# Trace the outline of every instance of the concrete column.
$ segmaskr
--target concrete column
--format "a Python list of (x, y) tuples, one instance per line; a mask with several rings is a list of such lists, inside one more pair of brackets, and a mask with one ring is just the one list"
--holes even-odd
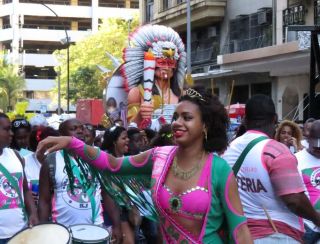
[(282, 44), (283, 40), (283, 10), (287, 8), (287, 0), (277, 0), (276, 15), (277, 16), (276, 19), (276, 38), (277, 36), (276, 43), (277, 45)]
[(78, 21), (71, 21), (71, 30), (76, 31), (78, 30)]
[(159, 14), (161, 11), (161, 7), (162, 7), (161, 3), (163, 2), (160, 1), (154, 1), (153, 10), (154, 8), (153, 18), (156, 19), (157, 19)]
[(125, 8), (130, 8), (131, 6), (130, 0), (125, 0)]
[(139, 7), (140, 19), (140, 23), (141, 25), (146, 23), (146, 1), (144, 0), (139, 0)]
[(78, 0), (70, 0), (70, 5), (75, 6), (79, 5), (78, 4)]
[[(99, 1), (97, 0), (92, 0), (92, 4), (91, 8), (92, 12), (92, 33), (96, 33), (98, 30), (99, 22), (98, 11), (99, 5)], [(109, 16), (105, 16), (106, 18)]]
[(13, 38), (11, 44), (11, 62), (14, 64), (18, 64), (19, 62), (19, 41), (21, 36), (19, 24), (19, 0), (13, 0), (12, 3), (12, 14), (10, 17), (10, 21), (12, 28), (13, 34)]

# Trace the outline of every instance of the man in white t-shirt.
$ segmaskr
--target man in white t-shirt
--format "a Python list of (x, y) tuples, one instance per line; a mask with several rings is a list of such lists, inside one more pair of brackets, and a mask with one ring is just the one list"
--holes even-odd
[[(94, 181), (87, 190), (84, 190), (85, 178), (80, 170), (77, 159), (66, 151), (58, 151), (53, 154), (53, 158), (49, 159), (50, 153), (40, 169), (39, 190), (39, 204), (38, 211), (40, 221), (48, 222), (51, 214), (52, 221), (68, 227), (73, 225), (82, 224), (91, 224), (100, 225), (103, 223), (102, 212), (101, 197), (103, 198), (104, 206), (104, 210), (107, 211), (113, 224), (112, 227), (113, 243), (121, 243), (122, 236), (120, 224), (119, 211), (112, 199), (104, 190), (100, 189), (98, 182)], [(83, 132), (84, 128), (83, 124), (79, 121), (75, 119), (69, 119), (60, 124), (59, 131), (60, 135), (67, 136), (73, 136), (81, 140), (84, 140)], [(74, 178), (72, 183), (66, 172), (67, 161), (68, 157)], [(52, 173), (49, 163), (55, 159), (55, 166)]]
[[(305, 193), (309, 198), (312, 204), (316, 210), (320, 211), (320, 120), (317, 120), (312, 123), (310, 130), (310, 134), (308, 139), (309, 147), (295, 154), (298, 161), (298, 168), (300, 172), (302, 179), (306, 189)], [(316, 226), (309, 220), (304, 220), (306, 232), (304, 236), (304, 240), (306, 244), (320, 243), (320, 228)]]
[[(238, 189), (245, 215), (247, 218), (247, 224), (255, 244), (278, 243), (301, 243), (304, 233), (303, 218), (311, 219), (318, 226), (320, 226), (320, 214), (316, 212), (309, 200), (304, 193), (304, 187), (297, 166), (297, 160), (287, 147), (273, 139), (277, 116), (275, 112), (275, 105), (270, 97), (263, 95), (255, 95), (250, 98), (246, 104), (245, 113), (245, 124), (247, 131), (241, 136), (232, 141), (223, 158), (232, 166), (235, 173), (238, 184)], [(248, 151), (247, 155), (241, 153)]]

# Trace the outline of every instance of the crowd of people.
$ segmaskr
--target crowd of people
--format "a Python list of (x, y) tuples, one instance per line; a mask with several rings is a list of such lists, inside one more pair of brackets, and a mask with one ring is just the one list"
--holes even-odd
[[(102, 139), (95, 126), (73, 119), (61, 122), (58, 131), (44, 124), (33, 125), (23, 118), (10, 121), (6, 114), (0, 113), (0, 243), (7, 243), (13, 236), (24, 228), (42, 223), (53, 222), (68, 227), (79, 224), (97, 225), (107, 229), (112, 235), (112, 243), (218, 243), (226, 242), (247, 243), (320, 243), (320, 215), (317, 211), (320, 205), (320, 120), (308, 119), (301, 129), (294, 121), (285, 120), (278, 124), (273, 101), (265, 95), (254, 95), (246, 104), (246, 113), (240, 132), (228, 142), (227, 132), (229, 121), (226, 110), (217, 98), (199, 89), (189, 89), (180, 99), (170, 124), (163, 125), (158, 132), (132, 127), (124, 128), (119, 120), (105, 130)], [(148, 204), (153, 205), (157, 213), (157, 221), (153, 221), (129, 198), (121, 205), (97, 175), (106, 171), (121, 178), (129, 173), (132, 177), (143, 175), (151, 179), (148, 191), (152, 199)], [(105, 181), (109, 179), (106, 175), (101, 174)]]

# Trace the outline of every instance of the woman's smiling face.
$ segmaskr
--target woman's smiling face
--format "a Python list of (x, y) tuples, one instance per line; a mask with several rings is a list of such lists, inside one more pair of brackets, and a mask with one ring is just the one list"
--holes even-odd
[(196, 141), (201, 140), (201, 144), (203, 141), (203, 137), (204, 125), (202, 121), (201, 114), (199, 107), (195, 104), (189, 101), (183, 101), (179, 103), (173, 116), (172, 129), (175, 142), (179, 145), (185, 146), (189, 146), (196, 142)]

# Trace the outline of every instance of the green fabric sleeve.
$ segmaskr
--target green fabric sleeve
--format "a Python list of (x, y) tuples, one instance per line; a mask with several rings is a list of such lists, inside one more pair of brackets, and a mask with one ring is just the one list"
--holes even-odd
[(214, 154), (212, 165), (211, 178), (211, 188), (212, 194), (210, 210), (207, 218), (206, 227), (203, 243), (236, 243), (232, 235), (237, 226), (247, 221), (244, 216), (240, 216), (232, 212), (228, 205), (226, 196), (225, 195), (225, 191), (228, 184), (228, 179), (231, 173), (232, 175), (232, 170), (229, 166), (226, 161)]
[[(133, 156), (125, 156), (122, 161), (118, 161), (122, 164), (121, 165), (120, 169), (114, 172), (109, 172), (109, 174), (113, 175), (128, 176), (151, 176), (153, 164), (153, 159), (152, 161), (153, 155), (153, 150), (152, 150), (143, 163), (136, 164), (133, 159)], [(105, 173), (107, 173), (108, 174), (107, 170)]]
[(231, 176), (233, 175), (233, 171), (232, 170), (225, 160), (217, 156), (216, 157), (216, 167), (218, 167), (217, 172), (219, 172), (219, 176), (220, 180), (218, 182), (218, 190), (222, 205), (224, 213), (228, 227), (228, 238), (232, 243), (236, 243), (235, 237), (236, 239), (236, 229), (242, 224), (246, 222), (246, 217), (235, 212), (231, 204), (232, 204), (228, 199), (228, 193), (230, 184)]

